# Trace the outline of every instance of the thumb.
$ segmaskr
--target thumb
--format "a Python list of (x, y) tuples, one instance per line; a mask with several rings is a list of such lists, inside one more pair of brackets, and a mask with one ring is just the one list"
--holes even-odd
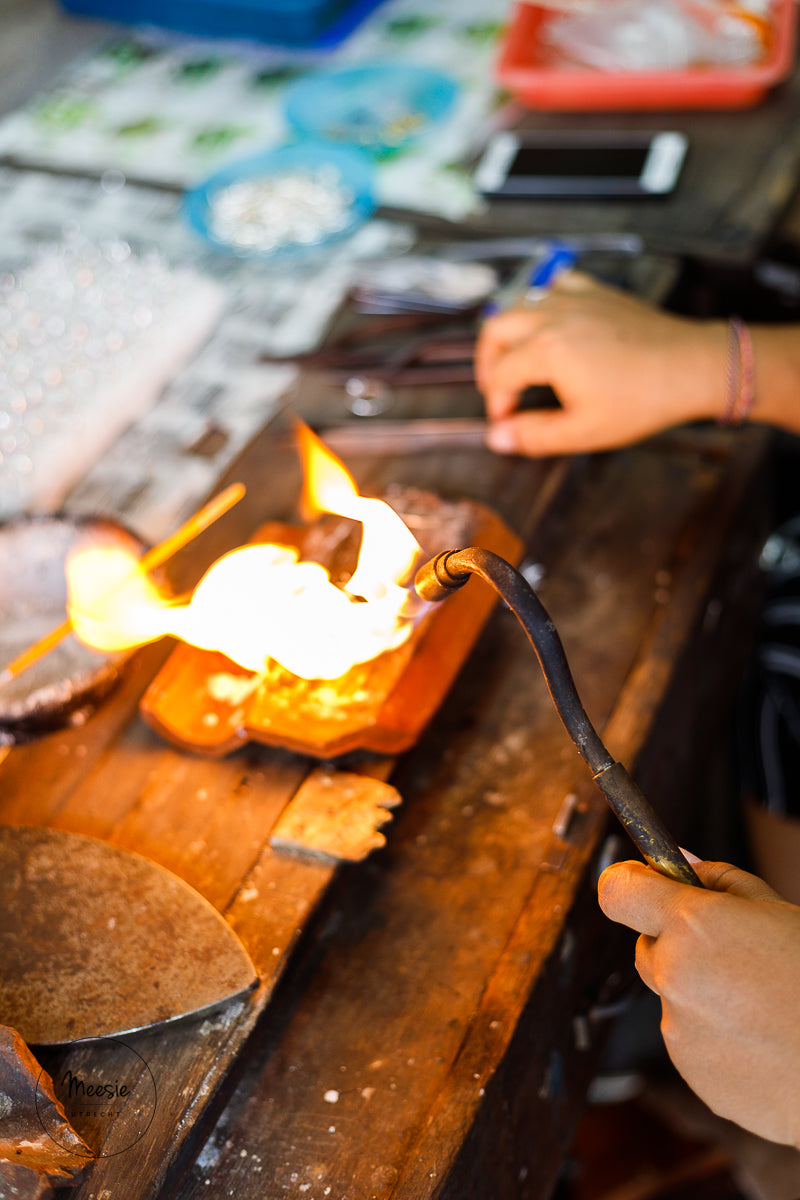
[(569, 414), (561, 410), (528, 411), (490, 422), (486, 432), (486, 443), (495, 452), (503, 454), (517, 454), (538, 457), (582, 452), (588, 447), (579, 440), (580, 431), (570, 419)]

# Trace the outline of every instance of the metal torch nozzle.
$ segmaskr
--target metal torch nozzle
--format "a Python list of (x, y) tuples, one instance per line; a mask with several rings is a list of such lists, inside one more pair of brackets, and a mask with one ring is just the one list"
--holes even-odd
[(520, 572), (504, 559), (488, 550), (472, 547), (460, 550), (444, 551), (420, 567), (415, 578), (415, 590), (420, 597), (429, 602), (440, 601), (465, 584), (472, 574), (480, 576), (495, 589), (521, 623), (537, 656), (557, 712), (610, 806), (647, 862), (662, 873), (681, 882), (703, 886), (658, 816), (622, 764), (614, 760), (589, 720), (579, 696), (555, 625), (536, 594)]

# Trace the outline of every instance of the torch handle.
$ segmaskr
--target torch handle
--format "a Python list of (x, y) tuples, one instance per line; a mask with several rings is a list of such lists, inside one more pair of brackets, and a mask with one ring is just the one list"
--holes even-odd
[(652, 807), (624, 767), (613, 759), (591, 723), (580, 699), (555, 625), (531, 586), (517, 569), (495, 553), (478, 547), (443, 552), (420, 568), (415, 579), (416, 592), (427, 601), (440, 601), (467, 582), (472, 573), (481, 577), (497, 591), (522, 625), (536, 654), (554, 704), (565, 728), (591, 770), (595, 780), (646, 862), (669, 877), (694, 886), (703, 885)]
[(665, 875), (677, 881), (695, 886), (703, 886), (697, 875), (647, 799), (621, 763), (616, 762), (594, 776), (595, 781), (604, 794), (609, 805), (616, 815), (647, 863)]

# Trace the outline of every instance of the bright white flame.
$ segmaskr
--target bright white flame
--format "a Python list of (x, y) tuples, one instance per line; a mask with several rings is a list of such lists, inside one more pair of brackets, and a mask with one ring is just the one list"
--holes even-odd
[(299, 432), (306, 473), (306, 506), (361, 521), (363, 533), (357, 568), (344, 590), (331, 583), (328, 573), (320, 564), (299, 561), (296, 549), (283, 546), (256, 544), (228, 552), (213, 565), (200, 582), (188, 604), (171, 604), (163, 599), (132, 558), (118, 549), (99, 548), (78, 552), (68, 561), (69, 613), (77, 636), (100, 650), (117, 650), (171, 635), (200, 648), (220, 651), (250, 671), (263, 672), (271, 659), (305, 679), (333, 679), (405, 641), (414, 625), (407, 600), (412, 593), (406, 583), (423, 552), (399, 516), (385, 502), (361, 497), (346, 469), (305, 426)]
[(408, 595), (409, 576), (422, 557), (422, 551), (415, 537), (394, 510), (383, 501), (360, 496), (354, 481), (344, 466), (305, 424), (298, 424), (298, 436), (305, 469), (304, 508), (310, 516), (322, 512), (332, 512), (362, 523), (363, 529), (357, 568), (345, 588), (350, 594), (371, 601), (383, 598), (387, 591), (395, 587), (402, 591), (399, 603)]

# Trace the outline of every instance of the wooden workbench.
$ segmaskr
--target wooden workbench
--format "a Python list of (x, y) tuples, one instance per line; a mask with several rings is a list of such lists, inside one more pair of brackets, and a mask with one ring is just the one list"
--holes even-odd
[[(275, 820), (311, 767), (309, 760), (278, 750), (249, 747), (219, 762), (200, 759), (167, 746), (138, 718), (136, 701), (168, 648), (157, 646), (135, 657), (120, 688), (85, 725), (12, 749), (0, 768), (0, 821), (13, 824), (45, 824), (98, 836), (143, 853), (181, 875), (223, 912), (246, 944), (262, 978), (259, 990), (216, 1015), (125, 1038), (128, 1051), (109, 1042), (39, 1056), (57, 1080), (67, 1068), (109, 1080), (132, 1049), (146, 1065), (152, 1122), (133, 1103), (119, 1107), (110, 1127), (83, 1128), (102, 1150), (74, 1198), (214, 1200), (293, 1196), (306, 1200), (547, 1198), (581, 1108), (605, 1026), (603, 1014), (631, 973), (631, 940), (599, 914), (594, 887), (600, 858), (630, 853), (555, 715), (533, 655), (512, 615), (498, 608), (431, 727), (397, 765), (392, 779), (404, 798), (382, 850), (360, 865), (342, 867), (279, 855), (267, 843)], [(670, 435), (638, 448), (559, 465), (496, 457), (482, 450), (350, 462), (363, 491), (374, 492), (389, 480), (487, 501), (527, 541), (530, 560), (545, 566), (541, 594), (559, 628), (586, 708), (614, 753), (635, 771), (677, 835), (699, 848), (700, 764), (727, 711), (752, 615), (755, 547), (763, 509), (757, 499), (766, 443), (757, 429), (728, 433), (715, 429)], [(250, 483), (246, 499), (176, 561), (174, 578), (181, 587), (267, 517), (291, 517), (298, 492), (300, 468), (279, 433), (268, 427), (232, 474)]]
[[(121, 686), (87, 724), (12, 749), (0, 766), (0, 823), (49, 825), (101, 837), (149, 856), (181, 875), (225, 914), (253, 956), (262, 982), (257, 992), (216, 1015), (125, 1039), (140, 1060), (143, 1089), (108, 1123), (84, 1130), (100, 1153), (74, 1200), (274, 1200), (546, 1200), (552, 1191), (616, 1000), (631, 977), (632, 939), (601, 917), (594, 885), (600, 861), (628, 850), (556, 718), (532, 653), (514, 619), (499, 607), (429, 731), (398, 763), (392, 778), (404, 798), (382, 850), (361, 865), (342, 868), (279, 855), (269, 847), (269, 832), (312, 765), (300, 756), (251, 746), (220, 762), (196, 758), (164, 744), (137, 716), (138, 700), (169, 648), (161, 645), (135, 656)], [(589, 714), (684, 843), (703, 853), (703, 762), (726, 717), (747, 641), (754, 601), (754, 551), (764, 510), (757, 496), (766, 443), (758, 431), (709, 430), (561, 466), (497, 458), (481, 451), (351, 462), (365, 490), (397, 481), (485, 501), (527, 541), (530, 561), (544, 564), (543, 597), (557, 623)], [(500, 205), (461, 227), (430, 221), (434, 237), (635, 233), (652, 253), (750, 267), (769, 238), (794, 192), (800, 161), (799, 70), (760, 107), (740, 113), (522, 115), (522, 123), (538, 128), (676, 127), (687, 131), (692, 146), (679, 187), (666, 201), (602, 205)], [(10, 0), (0, 41), (0, 113), (25, 102), (70, 60), (108, 35), (112, 26), (69, 17), (50, 0)], [(269, 428), (229, 475), (249, 483), (247, 499), (175, 561), (175, 586), (189, 587), (207, 564), (266, 520), (293, 517), (300, 468)], [(39, 1057), (56, 1078), (68, 1068), (100, 1081), (128, 1068), (132, 1053), (108, 1043)]]

